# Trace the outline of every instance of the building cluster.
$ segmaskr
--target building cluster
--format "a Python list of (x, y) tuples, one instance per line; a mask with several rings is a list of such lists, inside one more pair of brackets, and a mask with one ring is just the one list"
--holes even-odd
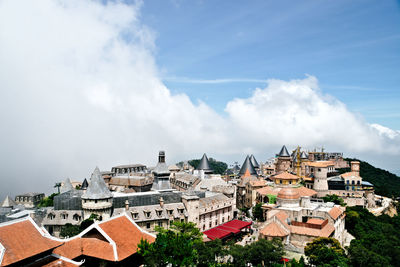
[[(0, 205), (0, 227), (0, 265), (6, 265), (40, 260), (44, 262), (66, 261), (78, 265), (84, 259), (96, 264), (99, 259), (116, 262), (133, 260), (135, 252), (131, 248), (126, 251), (119, 251), (119, 246), (137, 246), (137, 237), (153, 240), (156, 227), (169, 228), (175, 222), (193, 222), (210, 239), (230, 237), (243, 229), (249, 230), (251, 224), (234, 220), (246, 211), (251, 212), (254, 205), (261, 205), (265, 221), (260, 228), (260, 238), (280, 238), (287, 249), (301, 252), (306, 244), (317, 237), (334, 237), (342, 244), (347, 243), (350, 236), (345, 229), (345, 214), (343, 208), (330, 202), (325, 203), (320, 199), (327, 195), (338, 195), (349, 205), (371, 207), (375, 205), (373, 185), (362, 180), (359, 172), (360, 163), (355, 161), (348, 165), (341, 153), (329, 153), (322, 151), (303, 151), (298, 147), (290, 153), (284, 145), (279, 153), (272, 159), (259, 164), (254, 155), (247, 156), (241, 166), (236, 163), (233, 167), (228, 169), (224, 175), (215, 174), (205, 153), (196, 168), (185, 162), (175, 165), (167, 165), (164, 151), (159, 152), (157, 164), (154, 168), (139, 164), (123, 165), (112, 167), (110, 171), (101, 171), (96, 167), (90, 178), (77, 183), (67, 179), (61, 184), (58, 195), (54, 196), (52, 207), (33, 209), (44, 198), (44, 194), (30, 193), (16, 196), (14, 200), (8, 197)], [(5, 229), (15, 230), (25, 225), (38, 242), (43, 242), (43, 250), (26, 254), (6, 256), (19, 241), (9, 241)], [(97, 222), (77, 236), (60, 239), (60, 232), (68, 225), (80, 225), (85, 219), (94, 218)], [(123, 241), (120, 236), (132, 236), (132, 240)], [(339, 171), (349, 167), (351, 171), (343, 173)], [(89, 240), (90, 236), (98, 239)]]

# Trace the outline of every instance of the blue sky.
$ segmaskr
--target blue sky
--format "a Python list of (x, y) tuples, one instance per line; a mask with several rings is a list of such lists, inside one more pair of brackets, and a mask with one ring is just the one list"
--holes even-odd
[[(332, 95), (347, 105), (350, 110), (361, 114), (369, 123), (378, 123), (393, 129), (400, 129), (400, 12), (399, 3), (395, 1), (177, 1), (145, 1), (142, 9), (141, 18), (142, 22), (156, 32), (156, 59), (164, 82), (173, 93), (185, 92), (194, 101), (202, 100), (222, 114), (226, 103), (236, 97), (248, 97), (256, 87), (264, 88), (267, 84), (261, 81), (273, 78), (287, 80), (304, 78), (306, 73), (317, 77), (322, 92)], [(224, 82), (219, 79), (229, 79)]]

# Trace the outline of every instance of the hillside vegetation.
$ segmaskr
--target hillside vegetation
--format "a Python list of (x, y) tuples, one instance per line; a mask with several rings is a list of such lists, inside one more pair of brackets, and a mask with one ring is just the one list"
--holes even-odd
[[(364, 181), (367, 181), (373, 184), (375, 188), (375, 193), (379, 195), (390, 197), (400, 197), (400, 177), (390, 172), (373, 166), (367, 162), (355, 159), (346, 158), (346, 161), (360, 161), (360, 175)], [(340, 173), (350, 171), (350, 167), (345, 169), (340, 169)]]

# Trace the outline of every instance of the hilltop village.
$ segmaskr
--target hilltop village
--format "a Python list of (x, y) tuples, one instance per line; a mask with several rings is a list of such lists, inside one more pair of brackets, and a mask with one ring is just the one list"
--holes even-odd
[[(242, 164), (235, 164), (223, 174), (215, 174), (205, 153), (195, 168), (186, 161), (179, 164), (167, 165), (165, 152), (160, 150), (156, 166), (150, 167), (140, 164), (114, 166), (108, 172), (95, 167), (90, 179), (80, 181), (65, 180), (57, 185), (59, 193), (52, 195), (52, 203), (46, 207), (39, 204), (50, 198), (41, 193), (24, 193), (11, 198), (7, 196), (1, 203), (0, 212), (0, 266), (7, 266), (34, 264), (50, 266), (78, 266), (84, 263), (96, 265), (103, 262), (134, 264), (137, 258), (137, 248), (141, 238), (154, 243), (157, 227), (169, 229), (174, 222), (192, 222), (203, 234), (203, 241), (207, 242), (215, 239), (234, 240), (243, 245), (262, 239), (281, 239), (285, 251), (303, 254), (306, 245), (317, 237), (334, 237), (343, 246), (348, 245), (353, 238), (346, 230), (345, 207), (331, 202), (324, 202), (323, 197), (336, 195), (348, 206), (359, 206), (374, 210), (385, 204), (374, 192), (374, 186), (360, 177), (360, 163), (356, 161), (348, 162), (343, 159), (343, 154), (320, 151), (305, 151), (297, 147), (290, 152), (285, 145), (272, 159), (259, 163), (253, 155), (246, 156)], [(80, 226), (88, 220), (94, 220), (93, 224), (74, 236), (65, 235), (67, 227)], [(262, 219), (255, 221), (251, 213), (255, 206), (261, 207)], [(351, 171), (342, 172), (346, 167)]]

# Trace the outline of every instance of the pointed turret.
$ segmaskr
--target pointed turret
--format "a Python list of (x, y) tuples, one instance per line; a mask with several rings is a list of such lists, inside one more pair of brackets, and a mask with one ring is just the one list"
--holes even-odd
[(308, 159), (308, 155), (303, 151), (301, 154), (300, 158), (304, 160), (304, 159)]
[(261, 167), (260, 166), (255, 158), (253, 154), (250, 156), (250, 160), (254, 167), (255, 168), (257, 169)]
[(280, 151), (278, 155), (280, 157), (290, 157), (290, 155), (285, 145), (284, 144)]
[(90, 179), (90, 183), (88, 187), (87, 186), (87, 191), (82, 195), (82, 199), (105, 199), (110, 198), (113, 196), (112, 195), (104, 181), (104, 180), (101, 175), (100, 171), (98, 167), (96, 167)]
[(241, 176), (245, 175), (247, 171), (251, 175), (255, 175), (257, 174), (255, 169), (252, 163), (251, 162), (250, 157), (247, 155), (245, 160), (243, 164), (242, 165), (241, 169), (239, 173)]
[(81, 188), (81, 190), (86, 190), (89, 184), (88, 183), (86, 177), (82, 183)]
[(3, 202), (0, 205), (0, 207), (7, 208), (14, 208), (12, 207), (17, 206), (17, 203), (13, 200), (7, 195)]
[(211, 169), (207, 155), (204, 153), (197, 168), (197, 170), (203, 170), (204, 172), (204, 173), (208, 174), (213, 172), (213, 170)]
[(60, 189), (60, 193), (64, 193), (70, 191), (74, 189), (71, 181), (70, 178), (67, 178), (63, 184)]

